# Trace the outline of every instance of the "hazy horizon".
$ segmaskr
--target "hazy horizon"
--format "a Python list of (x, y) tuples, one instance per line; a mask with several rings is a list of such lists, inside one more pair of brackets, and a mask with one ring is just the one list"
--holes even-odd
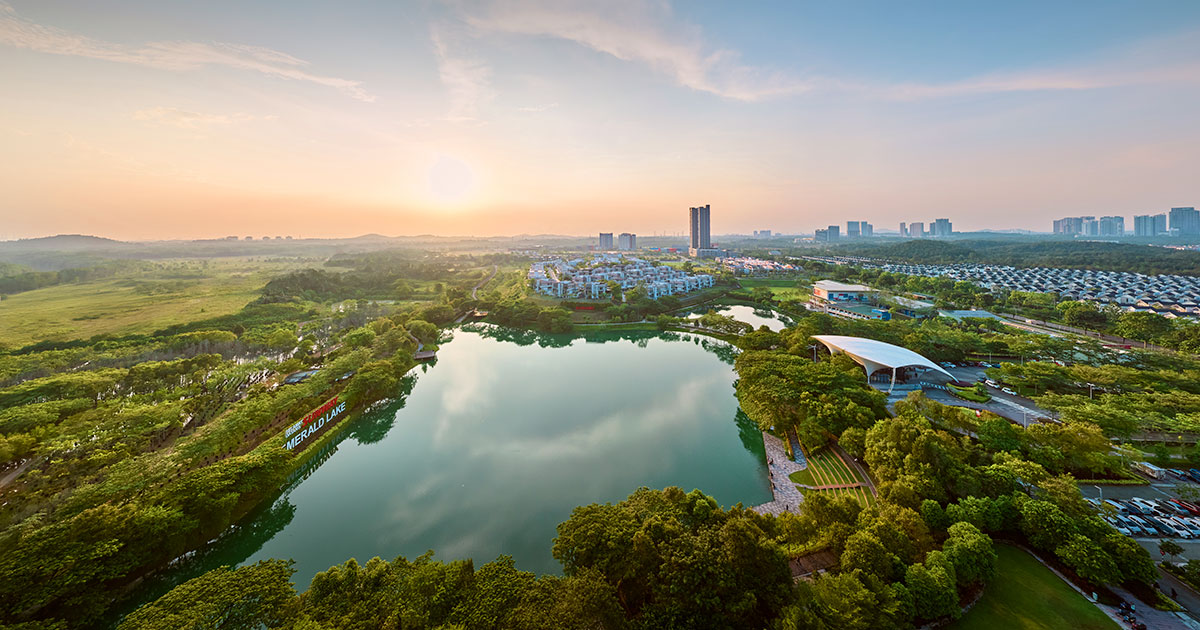
[(688, 206), (712, 204), (714, 233), (807, 233), (825, 225), (865, 219), (881, 230), (946, 216), (961, 231), (1026, 229), (1042, 233), (1059, 216), (1160, 213), (1174, 206), (1200, 206), (1195, 164), (1200, 164), (1200, 2), (1016, 2), (997, 5), (864, 3), (855, 6), (783, 3), (747, 10), (722, 3), (621, 0), (615, 3), (488, 1), (394, 3), (362, 0), (330, 6), (218, 1), (199, 5), (122, 0), (80, 4), (63, 0), (0, 0), (0, 185), (5, 192), (0, 240), (79, 232), (122, 240), (197, 239), (266, 234), (341, 238), (371, 233), (482, 236), (513, 234), (676, 233), (684, 231)]

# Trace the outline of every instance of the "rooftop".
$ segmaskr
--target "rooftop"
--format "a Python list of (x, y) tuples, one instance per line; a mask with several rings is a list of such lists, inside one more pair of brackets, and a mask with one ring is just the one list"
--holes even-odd
[(814, 283), (814, 288), (817, 288), (833, 292), (869, 292), (874, 290), (871, 287), (859, 284), (847, 284), (829, 280), (820, 280)]
[(933, 362), (915, 352), (902, 347), (872, 339), (858, 337), (835, 335), (814, 335), (812, 338), (822, 343), (833, 353), (844, 353), (863, 365), (871, 373), (884, 368), (892, 369), (901, 367), (918, 366), (936, 370), (950, 378), (954, 378), (950, 373)]

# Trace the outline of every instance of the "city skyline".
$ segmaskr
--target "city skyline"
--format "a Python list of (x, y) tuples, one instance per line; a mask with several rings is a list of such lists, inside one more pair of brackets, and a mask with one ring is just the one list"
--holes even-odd
[(856, 7), (780, 3), (744, 13), (722, 4), (624, 1), (612, 11), (586, 3), (491, 2), (389, 3), (362, 0), (337, 7), (219, 2), (196, 5), (127, 0), (80, 5), (62, 0), (0, 0), (0, 76), (8, 92), (0, 104), (0, 185), (7, 191), (2, 239), (87, 232), (120, 239), (219, 238), (230, 233), (344, 237), (368, 233), (457, 235), (588, 234), (618, 223), (641, 234), (680, 232), (678, 209), (699, 196), (722, 210), (721, 232), (749, 234), (767, 224), (780, 233), (808, 233), (832, 216), (851, 217), (889, 228), (912, 216), (953, 216), (957, 230), (1044, 229), (1045, 216), (1134, 214), (1196, 204), (1194, 164), (1200, 161), (1200, 130), (1191, 122), (1200, 94), (1200, 5), (1189, 2), (1154, 2), (1155, 10), (1118, 2), (1092, 3), (1084, 16), (1073, 3), (1008, 3), (1001, 7), (939, 6), (935, 12), (882, 2)]

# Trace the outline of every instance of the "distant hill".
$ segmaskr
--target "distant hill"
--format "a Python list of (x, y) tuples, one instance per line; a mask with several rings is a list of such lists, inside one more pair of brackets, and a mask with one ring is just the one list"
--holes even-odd
[(124, 249), (130, 247), (132, 244), (111, 239), (87, 235), (75, 234), (65, 234), (52, 236), (11, 241), (0, 241), (0, 251), (86, 251)]

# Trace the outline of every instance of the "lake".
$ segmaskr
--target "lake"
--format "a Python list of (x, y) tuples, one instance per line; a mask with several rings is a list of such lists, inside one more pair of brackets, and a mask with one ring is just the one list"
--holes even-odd
[(640, 486), (700, 488), (726, 508), (740, 502), (749, 506), (772, 500), (760, 432), (739, 410), (734, 394), (733, 347), (699, 335), (651, 332), (561, 337), (475, 324), (453, 331), (453, 340), (440, 345), (438, 362), (416, 368), (393, 403), (360, 417), (298, 473), (275, 501), (251, 514), (233, 531), (147, 589), (159, 591), (221, 564), (245, 564), (268, 558), (294, 558), (297, 588), (304, 590), (315, 573), (350, 559), (415, 557), (432, 548), (441, 561), (472, 557), (478, 567), (502, 554), (513, 555), (518, 568), (539, 573), (559, 573), (562, 567), (550, 555), (556, 528), (580, 504), (621, 501)]
[(732, 317), (737, 320), (752, 325), (756, 331), (760, 326), (766, 325), (771, 330), (777, 332), (792, 324), (786, 317), (770, 309), (760, 308), (744, 305), (713, 305), (700, 307), (686, 316), (690, 319), (695, 319), (712, 310), (722, 315)]

